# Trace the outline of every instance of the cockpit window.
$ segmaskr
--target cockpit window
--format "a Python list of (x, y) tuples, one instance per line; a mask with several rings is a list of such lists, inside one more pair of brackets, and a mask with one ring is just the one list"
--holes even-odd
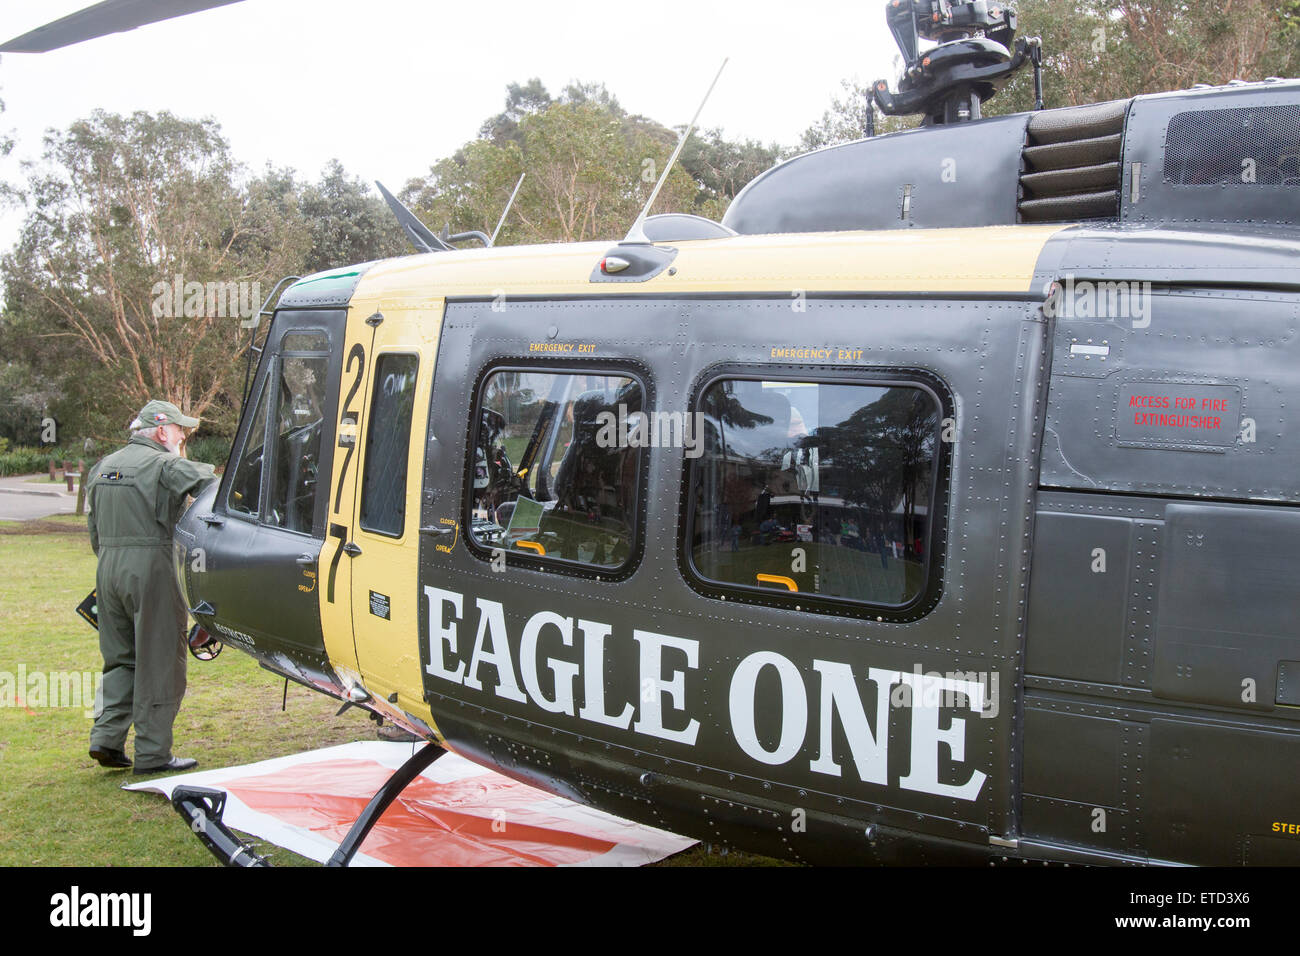
[[(294, 531), (310, 534), (312, 530), (326, 398), (325, 391), (328, 355), (286, 355), (279, 360), (279, 389), (277, 417), (273, 426), (275, 443), (274, 471), (266, 518), (267, 523)], [(285, 334), (285, 343), (294, 336)]]
[(265, 451), (265, 433), (268, 399), (272, 384), (268, 379), (262, 390), (246, 437), (242, 456), (236, 468), (228, 498), (228, 511), (255, 518), (259, 515), (261, 484)]
[(704, 437), (703, 455), (694, 463), (690, 557), (695, 571), (702, 579), (744, 589), (765, 589), (797, 599), (796, 594), (886, 606), (906, 605), (923, 592), (941, 412), (932, 392), (919, 387), (722, 379), (706, 387), (699, 406)]
[(642, 411), (644, 402), (641, 384), (627, 375), (503, 370), (488, 375), (482, 389), (472, 455), (470, 535), (474, 543), (485, 549), (515, 552), (609, 570), (625, 565), (633, 551), (641, 450), (618, 440), (617, 422)]

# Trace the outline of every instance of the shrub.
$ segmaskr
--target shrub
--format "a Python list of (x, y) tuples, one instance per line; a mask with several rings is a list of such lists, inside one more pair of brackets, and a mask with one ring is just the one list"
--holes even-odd
[(55, 447), (41, 447), (37, 448), (18, 446), (0, 452), (0, 476), (8, 476), (48, 472), (50, 460), (54, 461), (59, 467), (64, 460), (75, 462), (78, 457), (86, 458), (84, 454), (77, 456), (66, 450)]
[(223, 436), (210, 435), (192, 439), (186, 443), (186, 454), (189, 459), (214, 465), (219, 468), (225, 465), (229, 457), (231, 445), (231, 439)]

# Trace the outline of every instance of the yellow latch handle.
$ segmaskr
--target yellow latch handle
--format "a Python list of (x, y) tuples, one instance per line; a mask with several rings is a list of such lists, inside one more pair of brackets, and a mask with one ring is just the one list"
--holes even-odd
[(785, 576), (761, 573), (759, 573), (755, 576), (760, 583), (771, 583), (784, 585), (790, 592), (798, 592), (798, 588), (797, 584), (792, 578)]

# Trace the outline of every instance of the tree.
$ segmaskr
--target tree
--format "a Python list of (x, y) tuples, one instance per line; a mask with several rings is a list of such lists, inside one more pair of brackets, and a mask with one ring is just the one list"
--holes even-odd
[(248, 340), (239, 320), (262, 303), (252, 301), (260, 284), (268, 291), (278, 277), (295, 269), (307, 256), (311, 238), (299, 211), (292, 175), (273, 171), (244, 183), (216, 122), (140, 112), (126, 117), (100, 111), (46, 138), (42, 164), (28, 172), (29, 213), (16, 248), (0, 261), (7, 289), (3, 336), (43, 381), (59, 385), (54, 416), (81, 434), (117, 439), (134, 412), (152, 397), (172, 401), (188, 414), (202, 415), (238, 387), (239, 353)]
[(683, 148), (679, 161), (699, 186), (694, 202), (694, 211), (709, 218), (721, 219), (729, 203), (747, 183), (782, 159), (782, 148), (777, 144), (764, 145), (754, 140), (728, 141), (717, 128), (709, 130), (697, 130)]
[(500, 146), (508, 142), (523, 143), (518, 129), (522, 117), (542, 111), (551, 105), (552, 99), (539, 78), (534, 77), (524, 84), (510, 83), (507, 87), (506, 107), (503, 112), (485, 121), (480, 128), (479, 137)]
[[(875, 135), (881, 135), (915, 127), (920, 123), (920, 116), (887, 116), (876, 107), (872, 98), (870, 85), (863, 85), (855, 81), (842, 80), (843, 95), (832, 97), (831, 105), (818, 121), (806, 129), (796, 152), (803, 152), (862, 139), (867, 136), (868, 118), (873, 115)], [(900, 58), (895, 57), (896, 63), (901, 63)]]
[[(527, 175), (498, 243), (573, 241), (621, 237), (630, 228), (677, 143), (679, 133), (645, 117), (628, 113), (602, 84), (572, 83), (554, 100), (537, 79), (507, 87), (506, 110), (483, 123), (481, 136), (434, 165), (426, 177), (409, 182), (402, 194), (419, 216), (436, 228), (447, 222), (454, 232), (475, 229), (491, 234), (521, 172)], [(753, 143), (729, 143), (715, 130), (688, 144), (660, 194), (653, 212), (680, 211), (719, 217), (729, 199), (774, 159), (778, 149)]]
[(396, 219), (375, 192), (358, 178), (349, 176), (336, 158), (326, 166), (319, 181), (303, 189), (299, 205), (301, 213), (310, 230), (312, 245), (302, 270), (306, 274), (346, 265), (376, 260), (404, 254), (409, 251), (406, 238)]
[[(1019, 4), (1020, 36), (1042, 36), (1044, 54), (1044, 100), (1047, 107), (1071, 106), (1189, 87), (1197, 83), (1222, 84), (1234, 79), (1259, 80), (1271, 75), (1294, 75), (1300, 67), (1300, 2), (1268, 0), (1232, 0), (1211, 6), (1175, 0), (1122, 0), (1118, 2), (1084, 2), (1068, 5), (1038, 0), (1024, 0)], [(1032, 72), (1023, 69), (985, 109), (989, 115), (1029, 110), (1033, 107)]]

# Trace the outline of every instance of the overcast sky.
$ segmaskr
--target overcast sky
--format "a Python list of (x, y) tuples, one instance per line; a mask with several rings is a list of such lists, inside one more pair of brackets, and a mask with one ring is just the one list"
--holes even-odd
[[(722, 127), (727, 136), (792, 144), (841, 91), (840, 80), (893, 77), (896, 49), (884, 22), (884, 0), (653, 2), (649, 0), (430, 2), (403, 0), (247, 0), (42, 54), (5, 54), (0, 59), (1, 126), (18, 140), (13, 156), (0, 163), (0, 179), (17, 180), (19, 160), (38, 158), (45, 128), (63, 128), (97, 108), (121, 113), (168, 110), (185, 117), (212, 116), (219, 121), (238, 158), (255, 169), (270, 161), (315, 178), (326, 161), (337, 156), (350, 173), (397, 188), (476, 135), (480, 122), (502, 109), (507, 83), (538, 76), (554, 95), (570, 80), (604, 82), (626, 108), (669, 125), (687, 123), (725, 55), (731, 59), (700, 119), (701, 127)], [(0, 42), (91, 4), (91, 0), (0, 0)], [(0, 250), (12, 246), (22, 213), (0, 214)]]

